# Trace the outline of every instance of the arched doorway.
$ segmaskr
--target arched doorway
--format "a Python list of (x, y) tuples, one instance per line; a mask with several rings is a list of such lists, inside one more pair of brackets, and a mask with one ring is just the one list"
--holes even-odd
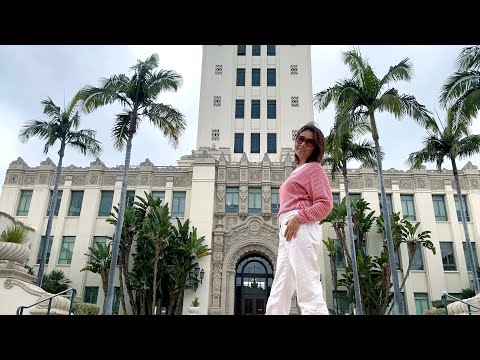
[(235, 287), (235, 315), (264, 315), (267, 301), (273, 281), (273, 268), (269, 261), (262, 257), (257, 255), (249, 255), (240, 260), (236, 268)]

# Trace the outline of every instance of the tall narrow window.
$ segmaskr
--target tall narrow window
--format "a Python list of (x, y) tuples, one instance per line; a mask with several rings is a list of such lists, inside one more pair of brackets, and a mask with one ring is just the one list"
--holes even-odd
[(275, 153), (277, 152), (276, 147), (277, 147), (276, 140), (276, 133), (268, 133), (267, 136), (267, 153)]
[(275, 56), (276, 54), (276, 45), (267, 45), (267, 56)]
[(267, 69), (267, 86), (276, 86), (276, 69)]
[(260, 119), (260, 100), (251, 100), (251, 119)]
[(30, 204), (33, 192), (32, 190), (21, 190), (20, 199), (17, 209), (17, 211), (16, 215), (19, 216), (27, 216), (29, 211)]
[(237, 45), (237, 55), (240, 56), (245, 56), (246, 54), (246, 45)]
[(253, 69), (252, 70), (252, 86), (260, 86), (261, 84), (261, 82), (260, 69), (255, 68)]
[(252, 133), (251, 136), (251, 153), (260, 153), (260, 134), (258, 133)]
[(238, 68), (237, 71), (236, 86), (245, 86), (245, 69), (243, 68)]
[(184, 217), (185, 208), (185, 204), (186, 192), (173, 192), (172, 216), (173, 217)]
[(267, 100), (267, 119), (276, 119), (276, 100)]
[(101, 196), (99, 208), (98, 216), (109, 216), (111, 212), (113, 200), (114, 191), (101, 191)]
[(235, 114), (235, 118), (238, 119), (243, 119), (244, 117), (245, 100), (236, 99)]
[(72, 191), (71, 194), (70, 206), (69, 207), (68, 216), (80, 216), (83, 200), (84, 191)]
[(235, 133), (234, 146), (234, 153), (243, 153), (244, 151), (244, 134), (242, 133)]

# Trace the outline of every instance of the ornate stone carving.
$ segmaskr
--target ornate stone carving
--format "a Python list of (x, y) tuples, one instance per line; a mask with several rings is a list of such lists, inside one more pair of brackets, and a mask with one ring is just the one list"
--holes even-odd
[(333, 179), (330, 177), (329, 176), (329, 180), (331, 188), (339, 188), (339, 181), (340, 181), (338, 177), (338, 176)]
[(82, 186), (86, 185), (87, 176), (86, 174), (82, 174), (80, 175), (74, 175), (72, 181), (72, 185), (77, 186)]
[(470, 188), (473, 189), (480, 189), (480, 186), (479, 179), (470, 179)]
[(4, 287), (7, 289), (11, 289), (13, 286), (13, 282), (12, 278), (7, 278), (9, 279), (6, 279), (4, 283)]
[(10, 173), (6, 178), (5, 184), (18, 184), (20, 183), (19, 179), (20, 181), (21, 174), (17, 173)]
[(100, 174), (90, 174), (89, 182), (87, 182), (91, 185), (98, 185), (99, 175)]
[(400, 179), (399, 182), (399, 188), (402, 189), (412, 189), (413, 191), (413, 184), (411, 179)]
[(233, 171), (227, 171), (227, 179), (230, 180), (237, 180), (238, 182), (239, 178), (239, 172), (237, 171), (231, 170)]
[(424, 189), (428, 188), (427, 185), (427, 178), (416, 178), (416, 188), (419, 189)]
[(149, 166), (154, 167), (154, 164), (147, 158), (146, 157), (145, 161), (140, 163), (140, 166)]
[(241, 170), (241, 181), (246, 181), (247, 179), (247, 170)]
[[(239, 213), (239, 217), (243, 220), (245, 220), (247, 218), (248, 214), (246, 211), (240, 211)], [(242, 208), (245, 208), (244, 204), (243, 206), (242, 204)]]
[(130, 186), (136, 186), (137, 184), (137, 175), (129, 175), (128, 178), (127, 185)]
[(154, 176), (153, 183), (154, 186), (166, 186), (167, 178), (166, 176)]
[(390, 178), (388, 179), (384, 179), (384, 184), (385, 188), (392, 188), (392, 179)]
[(222, 169), (218, 171), (218, 180), (223, 180), (221, 181), (225, 180), (225, 170)]
[(376, 188), (377, 186), (376, 187), (377, 182), (374, 180), (377, 180), (373, 177), (369, 176), (364, 178), (364, 184), (366, 188)]
[(47, 165), (56, 166), (56, 164), (48, 157), (47, 156), (46, 160), (41, 162), (40, 165)]
[(444, 190), (444, 181), (443, 179), (433, 178), (434, 179), (430, 179), (431, 189), (434, 190)]
[(349, 188), (352, 189), (361, 189), (362, 187), (362, 178), (357, 177), (353, 177), (348, 179), (349, 183)]
[(107, 186), (114, 186), (116, 181), (116, 175), (104, 175), (102, 178), (102, 185)]
[(184, 187), (188, 185), (188, 183), (187, 174), (181, 174), (183, 175), (178, 175), (173, 178), (173, 185), (175, 186), (179, 186)]
[(150, 175), (146, 174), (142, 174), (141, 176), (140, 174), (140, 185), (143, 186), (149, 186), (150, 184)]
[(261, 180), (261, 172), (258, 170), (254, 170), (249, 172), (250, 181), (254, 181), (256, 182)]
[(273, 171), (272, 174), (272, 180), (275, 181), (279, 182), (280, 181), (284, 181), (284, 171)]
[(97, 156), (96, 160), (90, 163), (91, 166), (100, 166), (105, 167), (105, 165)]
[(9, 165), (9, 168), (21, 168), (19, 169), (25, 168), (29, 168), (29, 167), (25, 161), (20, 157), (18, 157), (17, 160), (12, 161)]
[(220, 204), (221, 201), (222, 203), (225, 196), (225, 186), (223, 185), (218, 185), (217, 187), (217, 191), (216, 193)]
[[(465, 181), (465, 179), (461, 178), (459, 178), (459, 180), (460, 186), (462, 190), (466, 190)], [(454, 179), (451, 180), (451, 185), (453, 190), (456, 190), (456, 184)]]
[(262, 188), (264, 202), (267, 203), (270, 201), (271, 189), (269, 185), (263, 185)]
[(244, 185), (241, 185), (239, 189), (239, 195), (242, 202), (245, 202), (247, 198), (248, 194), (248, 187)]
[(463, 170), (467, 169), (472, 170), (478, 170), (478, 166), (474, 165), (473, 165), (471, 161), (466, 162), (468, 163), (461, 169)]
[(239, 161), (243, 162), (247, 162), (248, 164), (248, 159), (246, 154), (245, 151), (242, 155), (241, 160)]
[(26, 185), (33, 185), (35, 182), (35, 175), (25, 175), (23, 178), (23, 184)]

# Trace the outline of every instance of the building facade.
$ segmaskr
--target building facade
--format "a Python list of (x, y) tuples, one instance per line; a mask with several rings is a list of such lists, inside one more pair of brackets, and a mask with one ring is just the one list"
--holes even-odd
[[(194, 296), (199, 297), (201, 314), (263, 314), (275, 271), (278, 242), (278, 188), (293, 170), (293, 132), (313, 119), (310, 46), (249, 45), (227, 46), (204, 46), (197, 144), (197, 149), (177, 160), (178, 166), (156, 166), (147, 159), (139, 165), (131, 167), (128, 182), (128, 199), (151, 192), (169, 204), (172, 216), (190, 220), (212, 251), (211, 256), (200, 259), (200, 267), (205, 271), (205, 277), (195, 293), (190, 289), (185, 292), (183, 309), (185, 314)], [(433, 171), (424, 169), (404, 171), (392, 169), (385, 171), (385, 183), (392, 210), (421, 223), (420, 231), (430, 230), (437, 255), (423, 249), (416, 254), (414, 267), (404, 289), (406, 305), (409, 314), (421, 313), (432, 306), (432, 301), (439, 300), (443, 290), (455, 294), (471, 286), (472, 276), (471, 267), (465, 254), (465, 240), (455, 197), (455, 188), (451, 170)], [(86, 264), (88, 247), (112, 235), (115, 228), (106, 222), (112, 206), (119, 203), (123, 166), (108, 167), (97, 158), (86, 169), (71, 165), (62, 169), (59, 199), (54, 209), (55, 214), (46, 272), (60, 268), (72, 281), (72, 285), (85, 300), (102, 306), (104, 299), (100, 275), (80, 271)], [(46, 229), (48, 205), (55, 175), (55, 164), (48, 158), (38, 166), (32, 168), (19, 158), (11, 163), (6, 175), (0, 199), (0, 210), (35, 229), (31, 238), (29, 263), (37, 272), (42, 239)], [(468, 226), (474, 247), (478, 249), (480, 209), (480, 174), (477, 167), (469, 163), (460, 171), (461, 183), (468, 214)], [(359, 195), (369, 203), (372, 210), (379, 212), (379, 191), (377, 174), (370, 168), (359, 168), (348, 172), (351, 193)], [(325, 296), (329, 307), (337, 310), (342, 307), (333, 297), (328, 253), (323, 246), (319, 259)], [(375, 225), (368, 235), (366, 250), (369, 255), (378, 255), (383, 245)], [(340, 176), (329, 180), (336, 200), (344, 198), (344, 185)], [(409, 264), (406, 246), (401, 244), (399, 279)], [(335, 238), (335, 231), (326, 223), (323, 227), (323, 239)], [(342, 273), (342, 259), (337, 259), (338, 273)], [(291, 313), (298, 313), (293, 298)]]

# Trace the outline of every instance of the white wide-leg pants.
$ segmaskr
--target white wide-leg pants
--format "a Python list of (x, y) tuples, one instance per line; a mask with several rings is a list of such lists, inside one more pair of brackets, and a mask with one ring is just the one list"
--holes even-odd
[(275, 275), (266, 309), (266, 315), (288, 315), (291, 307), (291, 299), (295, 291), (297, 292), (297, 300), (302, 315), (329, 315), (328, 309), (323, 297), (323, 292), (320, 277), (320, 270), (317, 262), (318, 252), (320, 247), (322, 234), (321, 228), (318, 222), (312, 222), (301, 224), (295, 237), (287, 242), (284, 235), (286, 228), (286, 224), (289, 219), (299, 212), (295, 210), (281, 215), (279, 219), (279, 245), (277, 263)]

